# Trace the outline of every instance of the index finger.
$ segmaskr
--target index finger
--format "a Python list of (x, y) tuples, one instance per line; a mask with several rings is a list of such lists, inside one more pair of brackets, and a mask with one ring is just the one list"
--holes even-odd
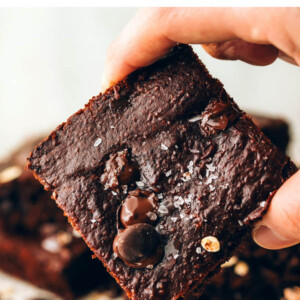
[(293, 37), (298, 31), (300, 34), (300, 26), (298, 21), (300, 13), (296, 8), (234, 8), (230, 7), (224, 8), (151, 8), (141, 9), (123, 30), (120, 35), (112, 44), (108, 50), (102, 88), (104, 90), (138, 68), (151, 64), (163, 56), (177, 43), (201, 44), (221, 42), (236, 39), (240, 39), (250, 43), (263, 44), (272, 44), (291, 57), (295, 56), (300, 46), (295, 44)]
[(203, 43), (233, 39), (237, 36), (232, 29), (234, 10), (229, 8), (151, 8), (147, 9), (141, 9), (123, 30), (118, 38), (113, 42), (108, 50), (102, 90), (104, 90), (138, 68), (151, 64), (167, 53), (176, 43)]

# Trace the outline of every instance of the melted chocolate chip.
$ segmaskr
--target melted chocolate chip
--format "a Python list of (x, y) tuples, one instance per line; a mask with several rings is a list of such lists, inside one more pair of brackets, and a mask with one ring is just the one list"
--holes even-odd
[(158, 234), (155, 230), (153, 226), (145, 223), (140, 223), (127, 227), (119, 232), (114, 241), (113, 248), (115, 253), (128, 265), (135, 268), (143, 268), (149, 265), (153, 265), (160, 261), (163, 255), (163, 249), (160, 243), (160, 239)]
[(136, 174), (136, 168), (133, 163), (128, 160), (128, 151), (124, 150), (111, 155), (109, 159), (106, 163), (104, 172), (101, 177), (101, 182), (105, 185), (105, 189), (111, 189), (115, 188), (120, 185), (127, 185), (131, 183), (134, 179)]
[(201, 127), (206, 130), (212, 129), (213, 130), (222, 130), (226, 129), (228, 125), (234, 121), (241, 113), (229, 102), (219, 102), (215, 101), (210, 103), (202, 114), (202, 116)]
[(120, 218), (121, 223), (126, 227), (138, 223), (152, 223), (156, 221), (157, 216), (154, 212), (157, 208), (157, 199), (153, 193), (150, 194), (149, 192), (139, 190), (135, 190), (129, 194), (129, 195), (124, 201), (121, 209)]

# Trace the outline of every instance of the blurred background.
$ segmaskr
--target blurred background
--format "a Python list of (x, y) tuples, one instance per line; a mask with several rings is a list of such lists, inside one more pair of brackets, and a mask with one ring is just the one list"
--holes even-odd
[[(4, 156), (19, 143), (32, 135), (43, 133), (47, 134), (55, 127), (80, 108), (93, 96), (99, 93), (106, 51), (109, 45), (135, 13), (138, 9), (132, 8), (0, 8), (0, 138), (1, 142), (0, 156)], [(210, 71), (212, 75), (220, 79), (229, 93), (243, 109), (270, 115), (285, 117), (289, 122), (292, 129), (292, 141), (289, 152), (295, 160), (300, 160), (300, 121), (300, 68), (279, 60), (267, 67), (261, 67), (251, 66), (239, 61), (222, 61), (211, 58), (198, 45), (195, 49)]]
[[(105, 59), (106, 49), (136, 12), (137, 8), (0, 8), (0, 175), (2, 158), (10, 155), (15, 148), (36, 136), (47, 135), (57, 126), (82, 107), (93, 96), (99, 94)], [(38, 290), (3, 273), (6, 260), (6, 272), (10, 273), (69, 299), (75, 299), (68, 293), (75, 292), (77, 286), (85, 287), (81, 279), (97, 278), (99, 282), (95, 283), (99, 290), (81, 299), (90, 300), (125, 299), (119, 290), (96, 259), (92, 263), (91, 254), (85, 244), (72, 230), (60, 211), (50, 199), (50, 193), (45, 192), (29, 172), (21, 172), (6, 181), (5, 176), (0, 177), (0, 300), (63, 299)], [(224, 84), (227, 91), (244, 110), (254, 113), (283, 118), (289, 122), (291, 138), (289, 153), (295, 161), (300, 162), (300, 68), (279, 60), (267, 67), (256, 67), (237, 61), (222, 61), (212, 58), (205, 53), (199, 45), (194, 48), (213, 76), (219, 78)], [(258, 247), (253, 242), (238, 257), (234, 256), (225, 267), (224, 276), (217, 277), (207, 288), (201, 299), (275, 300), (284, 295), (284, 300), (299, 299), (294, 297), (296, 293), (300, 298), (300, 246), (278, 251), (268, 251)], [(9, 164), (2, 166), (4, 170), (17, 171), (8, 166), (19, 163), (19, 167), (24, 165), (24, 150), (26, 154), (33, 147), (30, 143), (10, 158)], [(62, 275), (73, 266), (71, 278), (80, 278), (80, 285), (69, 281)], [(61, 282), (68, 282), (64, 289), (59, 286)], [(28, 231), (25, 235), (20, 228), (24, 228)], [(87, 284), (87, 292), (93, 290)], [(294, 285), (298, 286), (297, 290), (291, 289)], [(82, 273), (82, 265), (87, 273)], [(53, 277), (56, 284), (51, 285)]]

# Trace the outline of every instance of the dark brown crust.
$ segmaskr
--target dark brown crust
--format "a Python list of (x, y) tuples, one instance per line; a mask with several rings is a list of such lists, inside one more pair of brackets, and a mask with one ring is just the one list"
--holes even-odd
[[(86, 242), (132, 299), (176, 299), (203, 282), (229, 257), (250, 230), (254, 222), (260, 219), (266, 210), (271, 199), (270, 195), (296, 170), (294, 164), (272, 144), (239, 108), (226, 93), (221, 83), (210, 76), (205, 68), (188, 46), (179, 45), (165, 58), (151, 66), (135, 72), (111, 88), (103, 95), (92, 98), (85, 108), (73, 115), (32, 152), (28, 165), (47, 190), (54, 190), (54, 198), (68, 217), (71, 224), (80, 231)], [(144, 190), (157, 189), (164, 195), (159, 204), (168, 207), (168, 214), (160, 216), (155, 227), (165, 247), (165, 257), (152, 269), (135, 269), (125, 265), (123, 261), (114, 256), (112, 245), (118, 229), (117, 213), (124, 196), (121, 192), (115, 196), (101, 184), (100, 178), (106, 162), (111, 154), (125, 149), (129, 151), (131, 158), (138, 166), (141, 181), (145, 183)], [(218, 103), (223, 103), (228, 115), (228, 124), (223, 122), (222, 130), (207, 127), (207, 119), (214, 116), (214, 110)], [(219, 252), (210, 253), (201, 248), (201, 239), (207, 236), (218, 237), (221, 248)], [(182, 180), (192, 160), (193, 169), (190, 180)], [(174, 196), (182, 196), (185, 201), (181, 206), (175, 205)], [(200, 114), (199, 122), (189, 122), (190, 117)], [(94, 143), (100, 137), (103, 142), (94, 148)], [(165, 176), (170, 169), (173, 176)], [(129, 189), (137, 189), (134, 183)]]

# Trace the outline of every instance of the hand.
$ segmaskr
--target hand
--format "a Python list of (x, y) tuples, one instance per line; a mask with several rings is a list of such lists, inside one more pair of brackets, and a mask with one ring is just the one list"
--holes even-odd
[[(300, 8), (295, 8), (150, 8), (141, 9), (124, 29), (119, 37), (113, 42), (108, 51), (102, 86), (103, 91), (135, 70), (153, 63), (167, 53), (176, 43), (195, 44), (203, 44), (204, 49), (213, 56), (220, 59), (241, 60), (254, 65), (266, 65), (270, 64), (279, 57), (289, 62), (300, 65)], [(271, 249), (278, 249), (290, 246), (300, 242), (300, 171), (293, 176), (278, 190), (273, 199), (266, 215), (253, 232), (254, 240), (261, 246)]]

